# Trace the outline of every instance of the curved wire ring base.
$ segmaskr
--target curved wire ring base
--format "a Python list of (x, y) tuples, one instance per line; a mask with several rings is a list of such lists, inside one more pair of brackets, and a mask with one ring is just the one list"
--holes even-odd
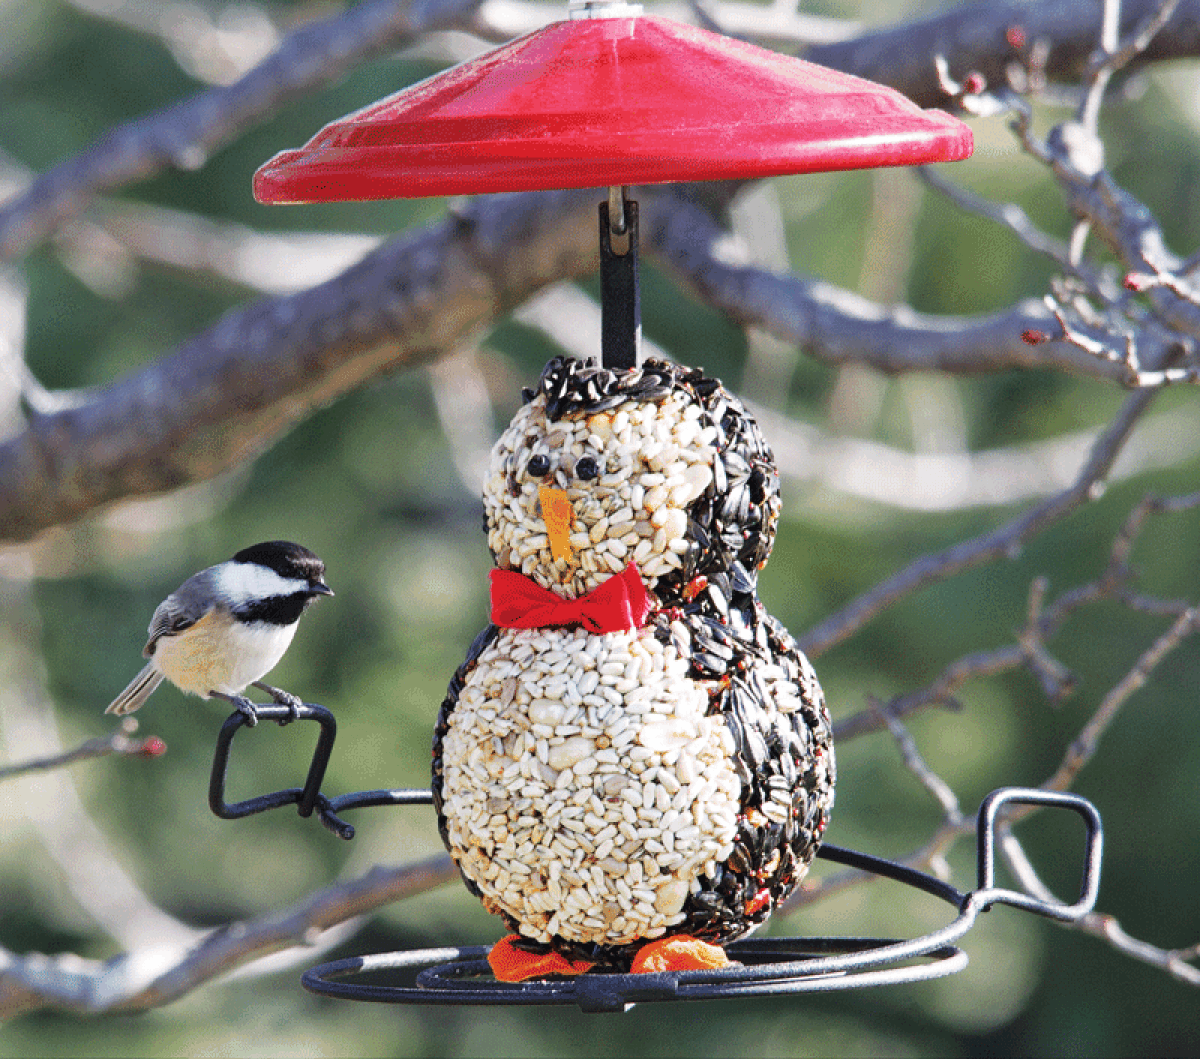
[[(953, 905), (958, 915), (945, 927), (915, 939), (861, 938), (762, 938), (731, 943), (725, 951), (741, 965), (716, 970), (678, 971), (646, 974), (589, 972), (573, 978), (551, 978), (515, 983), (500, 982), (491, 977), (485, 945), (394, 952), (336, 960), (315, 967), (301, 978), (304, 988), (326, 996), (369, 1002), (473, 1005), (575, 1004), (586, 1012), (619, 1012), (639, 1002), (720, 999), (830, 991), (928, 980), (953, 974), (968, 965), (967, 954), (954, 944), (972, 927), (979, 913), (1000, 902), (1063, 921), (1073, 921), (1091, 911), (1098, 893), (1102, 838), (1100, 817), (1090, 802), (1080, 796), (1036, 789), (1004, 788), (993, 792), (982, 804), (977, 822), (979, 887), (967, 894), (932, 876), (880, 858), (826, 844), (818, 853), (821, 858), (914, 886)], [(1010, 802), (1071, 809), (1083, 818), (1087, 831), (1080, 896), (1072, 905), (994, 886), (996, 832), (1001, 809)], [(383, 972), (405, 981), (374, 983), (357, 980)]]

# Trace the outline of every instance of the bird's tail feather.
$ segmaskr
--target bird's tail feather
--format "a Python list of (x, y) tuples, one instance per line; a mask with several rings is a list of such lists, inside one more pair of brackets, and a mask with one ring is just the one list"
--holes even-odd
[(128, 686), (122, 691), (106, 709), (106, 713), (121, 715), (129, 714), (140, 708), (164, 679), (162, 675), (152, 663), (144, 667)]

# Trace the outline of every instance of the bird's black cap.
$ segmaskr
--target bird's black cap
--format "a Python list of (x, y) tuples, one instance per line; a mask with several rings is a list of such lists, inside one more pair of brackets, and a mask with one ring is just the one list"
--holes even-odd
[(290, 541), (276, 540), (256, 544), (241, 550), (233, 556), (232, 561), (238, 563), (252, 563), (268, 568), (285, 578), (300, 578), (319, 588), (320, 594), (333, 594), (324, 583), (325, 566), (318, 556), (309, 549)]

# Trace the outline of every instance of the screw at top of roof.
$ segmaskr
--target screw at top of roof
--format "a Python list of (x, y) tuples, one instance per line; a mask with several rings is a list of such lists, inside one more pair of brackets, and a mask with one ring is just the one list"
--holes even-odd
[(568, 19), (627, 17), (635, 17), (643, 14), (643, 5), (634, 3), (626, 3), (621, 0), (567, 0)]
[(579, 6), (601, 16), (560, 20), (327, 125), (302, 149), (280, 152), (255, 174), (255, 195), (263, 202), (335, 201), (759, 177), (781, 174), (956, 160), (970, 155), (974, 143), (968, 126), (942, 111), (924, 111), (893, 89), (661, 17), (615, 12), (617, 6), (580, 0)]

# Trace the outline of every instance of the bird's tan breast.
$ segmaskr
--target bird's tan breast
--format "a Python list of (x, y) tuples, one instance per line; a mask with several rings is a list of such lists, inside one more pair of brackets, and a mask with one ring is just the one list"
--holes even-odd
[(237, 695), (253, 681), (261, 679), (281, 658), (294, 634), (296, 626), (246, 625), (231, 620), (213, 609), (183, 633), (161, 637), (156, 643), (153, 658), (161, 672), (183, 691), (203, 697), (214, 691)]

